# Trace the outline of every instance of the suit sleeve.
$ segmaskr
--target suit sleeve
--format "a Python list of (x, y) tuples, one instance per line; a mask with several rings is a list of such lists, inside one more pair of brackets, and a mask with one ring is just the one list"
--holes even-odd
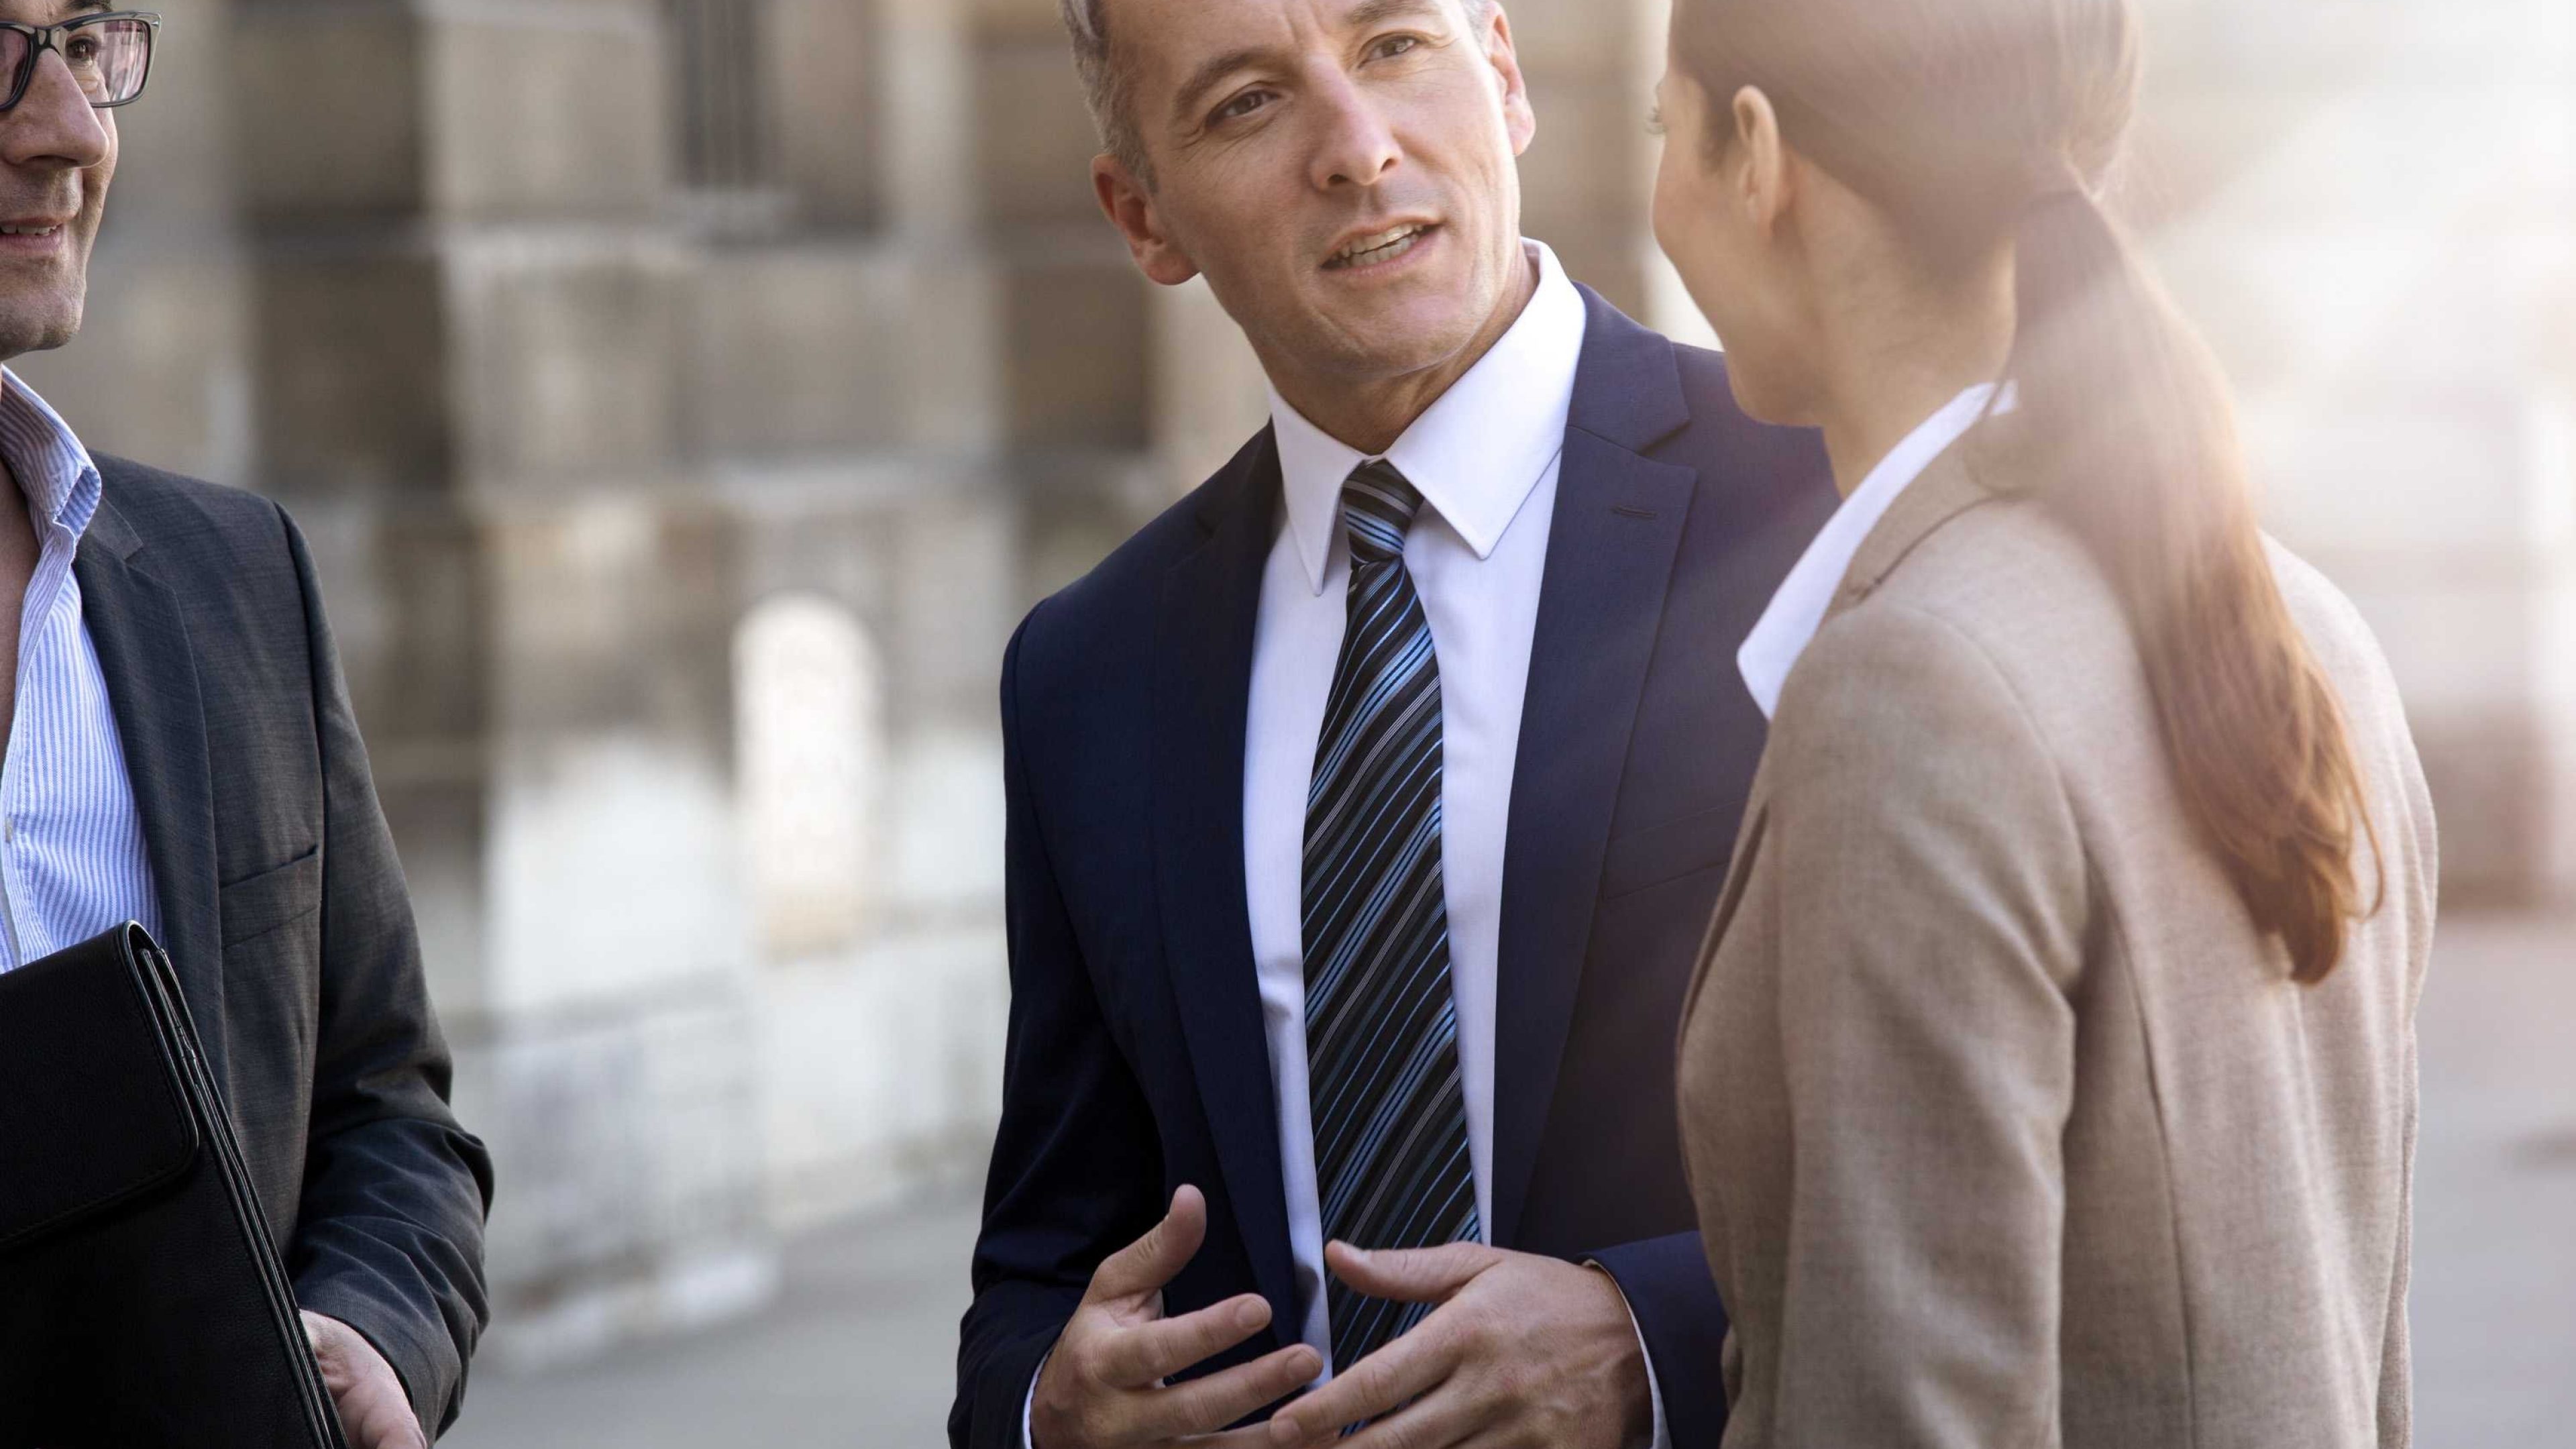
[[(2393, 864), (2383, 856), (2381, 866), (2386, 889), (2414, 891), (2408, 918), (2417, 925), (2409, 945), (2410, 989), (2403, 1027), (2403, 1048), (2407, 1069), (2404, 1103), (2403, 1168), (2397, 1217), (2399, 1235), (2383, 1331), (2378, 1419), (2380, 1449), (2411, 1449), (2413, 1422), (2411, 1329), (2408, 1315), (2412, 1276), (2413, 1189), (2420, 1134), (2420, 1083), (2417, 1079), (2418, 1010), (2431, 956), (2440, 882), (2440, 850), (2436, 817), (2421, 765), (2409, 741), (2400, 739), (2404, 753), (2395, 771), (2403, 783), (2405, 841), (2401, 844), (2394, 820), (2379, 825), (2380, 848), (2412, 849)], [(2393, 703), (2400, 696), (2383, 657), (2374, 661), (2384, 697)]]
[(489, 1316), (483, 1269), (484, 1224), (493, 1189), (485, 1146), (461, 1128), (448, 1107), (452, 1063), (428, 997), (407, 888), (377, 796), (304, 539), (280, 511), (303, 599), (324, 792), (323, 883), (319, 1017), (305, 1178), (287, 1266), (301, 1306), (349, 1324), (378, 1349), (399, 1376), (424, 1429), (435, 1438), (457, 1416), (472, 1349)]
[(2008, 680), (1974, 641), (1930, 614), (1883, 608), (1862, 628), (1823, 633), (1784, 698), (1772, 745), (1782, 753), (1766, 848), (1778, 850), (1783, 883), (1777, 1033), (1792, 1138), (1782, 1319), (1777, 1330), (1775, 1442), (1783, 1449), (1868, 1444), (1888, 1449), (2059, 1445), (2061, 1261), (2066, 1196), (2062, 1144), (2074, 1097), (2076, 1016), (2070, 995), (2081, 971), (2089, 905), (2085, 851), (2049, 750)]
[(1104, 1258), (1143, 1234), (1162, 1216), (1160, 1145), (1149, 1106), (1110, 1031), (1073, 929), (1041, 828), (1025, 733), (1046, 721), (1023, 717), (1022, 658), (1038, 616), (1033, 615), (1010, 646), (1003, 671), (1002, 704), (1007, 800), (1006, 889), (1009, 966), (1012, 983), (1001, 1120), (988, 1175), (982, 1228), (972, 1264), (973, 1301), (961, 1325), (957, 1392), (949, 1424), (952, 1449), (1020, 1449), (1031, 1384)]
[(1616, 1280), (1636, 1324), (1650, 1367), (1664, 1436), (1660, 1443), (1674, 1449), (1719, 1449), (1727, 1418), (1727, 1405), (1716, 1368), (1729, 1323), (1697, 1232), (1689, 1232), (1620, 1245), (1585, 1255)]

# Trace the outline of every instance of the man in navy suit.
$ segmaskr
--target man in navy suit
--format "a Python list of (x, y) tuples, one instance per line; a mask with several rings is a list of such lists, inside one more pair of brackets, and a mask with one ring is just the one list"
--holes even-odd
[(1004, 1094), (950, 1430), (958, 1449), (1327, 1443), (1357, 1424), (1356, 1449), (1519, 1444), (1571, 1449), (1717, 1444), (1724, 1317), (1701, 1253), (1674, 1126), (1673, 1035), (1688, 976), (1734, 841), (1765, 727), (1732, 662), (1739, 645), (1836, 498), (1816, 439), (1752, 424), (1733, 407), (1721, 359), (1657, 338), (1567, 279), (1547, 249), (1520, 237), (1516, 160), (1536, 129), (1506, 20), (1492, 0), (1064, 0), (1077, 58), (1107, 143), (1094, 184), (1147, 276), (1170, 286), (1204, 275), (1265, 364), (1274, 423), (1201, 489), (1025, 621), (1004, 668), (1012, 1012)]

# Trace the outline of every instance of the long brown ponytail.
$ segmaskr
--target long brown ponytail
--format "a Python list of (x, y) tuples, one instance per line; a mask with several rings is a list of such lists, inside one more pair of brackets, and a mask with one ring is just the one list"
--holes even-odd
[(2139, 31), (2132, 0), (1680, 0), (1674, 16), (1674, 63), (1709, 95), (1713, 146), (1726, 145), (1733, 95), (1749, 84), (1770, 96), (1787, 143), (1904, 222), (1935, 265), (2008, 241), (2014, 251), (2019, 324), (2010, 368), (2020, 403), (1992, 434), (2031, 463), (2022, 473), (2052, 480), (2047, 498), (2106, 571), (2132, 624), (2182, 799), (2259, 927), (2283, 941), (2296, 980), (2314, 985), (2335, 970), (2351, 923), (2368, 912), (2354, 856), (2369, 827), (2361, 776), (2334, 691), (2287, 610), (2261, 534), (2231, 406), (2218, 366), (2092, 192), (2117, 157), (2139, 86)]

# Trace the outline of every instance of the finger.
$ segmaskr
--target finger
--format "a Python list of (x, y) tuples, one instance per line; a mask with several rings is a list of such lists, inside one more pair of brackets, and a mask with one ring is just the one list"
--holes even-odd
[(1458, 1243), (1428, 1249), (1367, 1251), (1337, 1241), (1327, 1247), (1327, 1265), (1335, 1277), (1365, 1296), (1409, 1303), (1442, 1303), (1500, 1258), (1494, 1250), (1475, 1243)]
[(1457, 1449), (1476, 1440), (1492, 1415), (1487, 1407), (1475, 1404), (1469, 1394), (1444, 1388), (1379, 1419), (1355, 1436), (1339, 1442), (1338, 1449)]
[(1091, 1298), (1121, 1298), (1152, 1294), (1168, 1284), (1193, 1258), (1204, 1240), (1206, 1225), (1205, 1200), (1197, 1188), (1185, 1185), (1176, 1192), (1166, 1216), (1139, 1239), (1106, 1259), (1092, 1277)]
[(1436, 1313), (1412, 1331), (1379, 1348), (1333, 1378), (1329, 1384), (1282, 1410), (1273, 1420), (1275, 1445), (1297, 1445), (1336, 1433), (1345, 1427), (1386, 1415), (1445, 1383), (1456, 1370), (1458, 1355), (1454, 1340)]
[(349, 1352), (344, 1335), (350, 1331), (337, 1321), (305, 1310), (301, 1312), (302, 1326), (327, 1390), (336, 1400), (350, 1392), (358, 1382), (360, 1366)]
[(397, 1383), (371, 1378), (334, 1402), (351, 1449), (421, 1449), (427, 1443), (409, 1403)]
[(1175, 1438), (1214, 1433), (1279, 1400), (1314, 1380), (1323, 1370), (1322, 1358), (1312, 1347), (1301, 1343), (1279, 1350), (1253, 1362), (1148, 1394), (1139, 1425), (1150, 1439)]
[(1116, 1330), (1101, 1347), (1097, 1363), (1099, 1376), (1112, 1386), (1130, 1389), (1150, 1387), (1245, 1341), (1270, 1324), (1273, 1314), (1267, 1300), (1256, 1294), (1248, 1294), (1194, 1313)]
[(1251, 1426), (1204, 1435), (1193, 1435), (1174, 1441), (1190, 1449), (1272, 1449), (1267, 1424), (1256, 1424)]

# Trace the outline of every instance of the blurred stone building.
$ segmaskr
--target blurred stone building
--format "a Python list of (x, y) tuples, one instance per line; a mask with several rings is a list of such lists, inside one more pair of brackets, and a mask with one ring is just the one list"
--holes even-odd
[[(276, 494), (311, 534), (459, 1063), (459, 1108), (499, 1153), (493, 1354), (524, 1363), (754, 1307), (774, 1289), (780, 1234), (977, 1166), (998, 1097), (1003, 1010), (997, 664), (1017, 617), (1231, 452), (1263, 420), (1259, 373), (1204, 289), (1153, 290), (1091, 208), (1091, 142), (1051, 0), (161, 0), (169, 20), (153, 92), (134, 110), (86, 336), (24, 369), (98, 446)], [(2462, 43), (2451, 5), (2153, 0), (2167, 43), (2135, 206), (2237, 373), (2280, 527), (2359, 595), (2406, 679), (2444, 806), (2454, 886), (2497, 898), (2576, 891), (2576, 302), (2576, 44), (2564, 0), (2485, 0), (2492, 30)], [(1699, 331), (1647, 238), (1646, 92), (1660, 53), (1662, 0), (1524, 0), (1510, 6), (1543, 126), (1526, 166), (1530, 229), (1612, 299), (1677, 333)], [(2562, 121), (2547, 135), (2479, 132), (2534, 113)]]
[(2576, 900), (2576, 7), (2559, 0), (2144, 0), (2155, 26), (2146, 142), (2131, 199), (2187, 312), (2208, 332), (2237, 384), (2244, 428), (2275, 529), (2346, 588), (2379, 635), (2403, 686), (2441, 818), (2446, 908)]

